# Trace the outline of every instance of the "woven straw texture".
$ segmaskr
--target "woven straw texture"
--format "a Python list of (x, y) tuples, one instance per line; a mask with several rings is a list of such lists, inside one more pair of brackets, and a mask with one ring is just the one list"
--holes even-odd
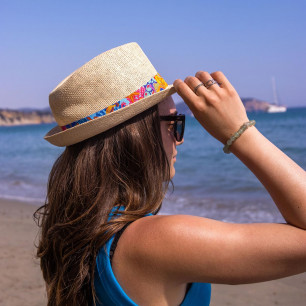
[(101, 117), (74, 127), (63, 132), (60, 127), (85, 117), (109, 106), (131, 94), (149, 81), (157, 72), (137, 43), (129, 43), (105, 52), (99, 55), (78, 69), (62, 81), (49, 95), (49, 101), (52, 112), (58, 125), (46, 134), (45, 139), (56, 146), (68, 146), (94, 136), (115, 126), (129, 119), (156, 104), (175, 92), (174, 86), (170, 85), (164, 90), (135, 102), (130, 105)]

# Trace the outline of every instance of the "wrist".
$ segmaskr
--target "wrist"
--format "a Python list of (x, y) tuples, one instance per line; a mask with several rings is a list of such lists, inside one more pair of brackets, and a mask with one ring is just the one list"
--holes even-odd
[(232, 147), (233, 143), (237, 141), (238, 137), (239, 139), (243, 133), (249, 128), (255, 125), (255, 120), (251, 120), (242, 124), (238, 130), (227, 140), (223, 148), (224, 153), (228, 154), (232, 153), (231, 152), (230, 148)]
[(255, 126), (251, 126), (241, 134), (241, 136), (230, 146), (230, 150), (233, 154), (237, 156), (244, 153), (245, 151), (248, 155), (249, 154), (251, 150), (255, 149), (256, 143), (261, 134), (257, 129)]

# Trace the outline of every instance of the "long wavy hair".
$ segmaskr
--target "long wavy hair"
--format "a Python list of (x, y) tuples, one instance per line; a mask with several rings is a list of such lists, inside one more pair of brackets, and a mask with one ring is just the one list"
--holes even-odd
[[(34, 217), (41, 229), (37, 248), (37, 252), (47, 289), (48, 305), (91, 305), (96, 303), (94, 284), (95, 261), (99, 249), (117, 232), (126, 224), (144, 216), (149, 213), (156, 214), (159, 210), (170, 181), (170, 169), (166, 154), (163, 147), (158, 109), (156, 105), (115, 128), (79, 143), (66, 147), (64, 151), (55, 162), (49, 176), (46, 203), (34, 213)], [(108, 221), (109, 212), (117, 205), (125, 206), (119, 217)]]

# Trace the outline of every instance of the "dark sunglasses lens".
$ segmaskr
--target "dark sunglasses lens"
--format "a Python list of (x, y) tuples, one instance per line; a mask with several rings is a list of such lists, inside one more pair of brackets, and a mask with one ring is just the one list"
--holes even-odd
[(177, 141), (181, 141), (183, 137), (183, 123), (182, 121), (178, 121), (176, 122), (175, 137)]

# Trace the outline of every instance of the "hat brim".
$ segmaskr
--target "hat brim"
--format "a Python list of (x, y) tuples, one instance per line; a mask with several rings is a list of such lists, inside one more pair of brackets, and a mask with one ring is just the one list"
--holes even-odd
[(176, 91), (172, 84), (167, 86), (167, 88), (159, 92), (135, 102), (134, 103), (106, 115), (84, 123), (68, 129), (64, 131), (58, 126), (57, 126), (52, 129), (45, 135), (44, 139), (56, 146), (62, 147), (71, 145), (77, 143), (94, 136), (99, 134), (109, 129), (122, 123), (146, 110), (160, 102), (169, 96), (175, 93)]

